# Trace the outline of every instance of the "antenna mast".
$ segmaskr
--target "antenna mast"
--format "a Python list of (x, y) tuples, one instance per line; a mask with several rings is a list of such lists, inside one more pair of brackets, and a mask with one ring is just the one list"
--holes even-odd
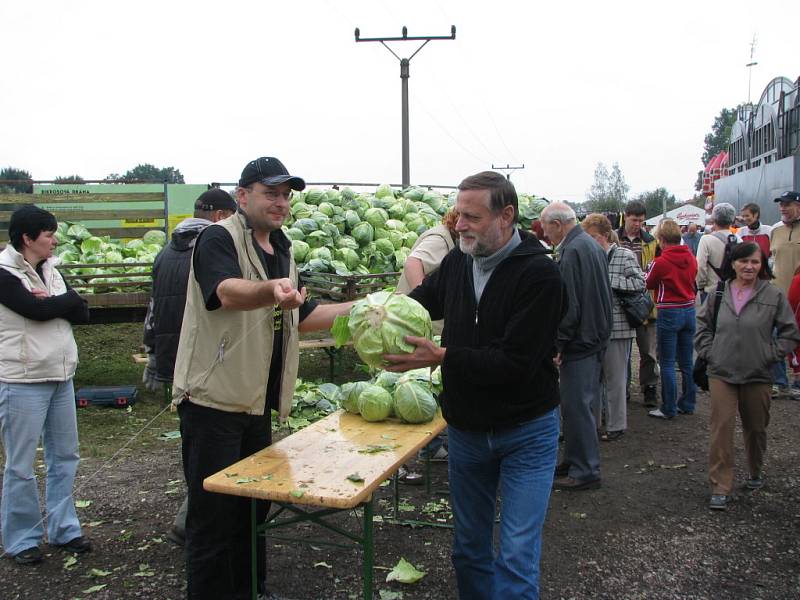
[(748, 69), (748, 104), (751, 105), (751, 89), (752, 71), (752, 67), (756, 66), (758, 63), (753, 60), (757, 39), (755, 33), (751, 42), (750, 57), (750, 62), (746, 66)]

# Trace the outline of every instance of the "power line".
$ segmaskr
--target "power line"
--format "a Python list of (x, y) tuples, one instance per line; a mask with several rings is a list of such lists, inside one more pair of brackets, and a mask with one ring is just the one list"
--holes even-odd
[[(485, 112), (494, 129), (497, 136), (508, 155), (516, 162), (521, 162), (515, 154), (510, 149), (502, 135), (489, 109), (484, 96), (481, 92), (481, 87), (477, 85), (475, 90), (479, 96)], [(478, 72), (478, 70), (473, 68), (473, 62), (463, 47), (459, 45), (459, 50), (461, 53), (464, 60), (467, 64), (468, 69), (472, 72)], [(447, 16), (439, 0), (436, 1), (437, 6), (441, 14), (447, 18)]]
[(476, 154), (462, 143), (452, 134), (449, 131), (440, 121), (438, 121), (431, 111), (427, 108), (423, 101), (418, 96), (414, 95), (413, 96), (415, 100), (420, 106), (437, 127), (458, 146), (468, 154), (474, 158), (479, 162), (483, 163), (487, 162), (484, 157), (479, 156)]

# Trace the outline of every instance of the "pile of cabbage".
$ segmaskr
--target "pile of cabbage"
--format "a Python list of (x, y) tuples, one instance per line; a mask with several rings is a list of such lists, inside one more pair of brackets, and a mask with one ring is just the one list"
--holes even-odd
[(436, 414), (438, 407), (435, 396), (441, 389), (440, 370), (432, 372), (428, 369), (411, 370), (403, 374), (381, 371), (370, 381), (344, 384), (340, 389), (340, 401), (342, 408), (351, 413), (360, 415), (365, 421), (376, 422), (395, 417), (406, 423), (425, 423), (431, 421)]
[[(62, 264), (66, 266), (65, 274), (80, 275), (83, 279), (70, 281), (77, 291), (83, 293), (99, 293), (123, 291), (130, 292), (148, 290), (151, 282), (151, 266), (103, 266), (107, 264), (122, 265), (140, 263), (152, 263), (166, 242), (166, 234), (160, 230), (150, 230), (140, 239), (133, 239), (126, 242), (112, 239), (108, 236), (94, 236), (85, 226), (68, 222), (59, 222), (55, 236), (59, 243), (54, 252), (59, 257)], [(120, 287), (113, 284), (123, 282), (136, 282), (142, 285)], [(77, 268), (68, 268), (70, 264), (82, 264), (91, 266)], [(113, 277), (96, 277), (112, 273)], [(90, 283), (91, 287), (83, 287)]]
[[(295, 260), (301, 270), (343, 275), (399, 272), (419, 234), (440, 223), (447, 209), (455, 204), (457, 192), (453, 191), (446, 196), (437, 191), (414, 186), (399, 191), (386, 184), (378, 187), (373, 194), (358, 194), (349, 188), (337, 189), (309, 189), (303, 192), (295, 192), (291, 202), (291, 214), (283, 228), (292, 243)], [(520, 193), (519, 200), (521, 227), (529, 230), (532, 218), (537, 218), (548, 201)]]
[(436, 397), (441, 392), (441, 372), (439, 368), (432, 372), (428, 369), (420, 369), (401, 374), (384, 371), (378, 371), (373, 378), (367, 381), (348, 382), (340, 386), (330, 383), (314, 383), (297, 378), (291, 411), (285, 423), (279, 423), (277, 411), (273, 411), (272, 420), (276, 429), (283, 427), (293, 431), (301, 429), (341, 408), (355, 414), (360, 414), (365, 420), (374, 421), (395, 418), (407, 423), (424, 423), (433, 419), (438, 409)]

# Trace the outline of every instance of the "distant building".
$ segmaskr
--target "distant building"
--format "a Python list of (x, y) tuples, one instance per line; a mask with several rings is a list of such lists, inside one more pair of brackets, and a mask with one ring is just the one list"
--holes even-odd
[(772, 200), (785, 191), (800, 189), (800, 77), (793, 82), (786, 77), (777, 77), (768, 84), (756, 105), (745, 105), (739, 108), (738, 118), (732, 129), (727, 155), (726, 175), (713, 181), (713, 203), (727, 202), (739, 209), (746, 203), (755, 202), (761, 207), (761, 221), (771, 225), (780, 219), (778, 208)]

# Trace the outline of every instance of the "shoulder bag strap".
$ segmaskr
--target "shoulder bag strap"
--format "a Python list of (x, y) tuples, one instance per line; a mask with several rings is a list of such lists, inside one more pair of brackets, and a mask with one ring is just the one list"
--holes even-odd
[(714, 333), (716, 329), (719, 311), (724, 291), (725, 283), (724, 281), (720, 280), (717, 285), (716, 291), (713, 298), (714, 306), (713, 313), (712, 330)]

